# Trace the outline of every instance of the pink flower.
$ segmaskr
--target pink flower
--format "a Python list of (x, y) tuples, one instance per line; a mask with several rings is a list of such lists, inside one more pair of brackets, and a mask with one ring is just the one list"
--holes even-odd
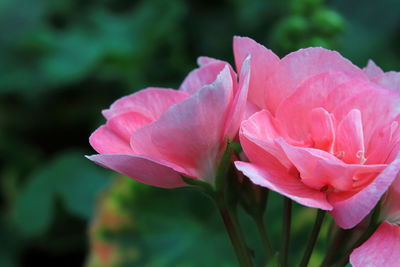
[(374, 266), (398, 267), (400, 263), (399, 259), (400, 251), (400, 178), (397, 178), (382, 199), (382, 211), (383, 217), (386, 221), (382, 223), (372, 236), (363, 244), (352, 252), (350, 259), (351, 264), (355, 267)]
[(384, 73), (371, 61), (363, 71), (336, 52), (320, 48), (312, 48), (302, 49), (286, 56), (280, 60), (269, 50), (250, 39), (237, 37), (235, 41), (235, 57), (238, 62), (250, 53), (252, 59), (250, 66), (252, 71), (250, 77), (249, 100), (264, 110), (258, 112), (242, 123), (239, 135), (241, 144), (250, 162), (237, 161), (235, 166), (256, 184), (269, 188), (306, 206), (328, 210), (338, 225), (344, 228), (352, 228), (367, 216), (394, 180), (400, 169), (400, 157), (397, 156), (400, 149), (400, 137), (399, 116), (400, 112), (399, 73), (392, 72)]
[(103, 115), (107, 120), (106, 124), (99, 127), (90, 137), (90, 144), (99, 154), (87, 157), (100, 165), (114, 170), (145, 184), (167, 188), (185, 186), (180, 174), (212, 183), (219, 160), (226, 146), (226, 137), (235, 138), (244, 114), (248, 90), (249, 74), (248, 62), (244, 62), (238, 85), (236, 75), (230, 66), (226, 62), (204, 57), (199, 59), (200, 68), (193, 71), (188, 75), (178, 90), (155, 88), (148, 88), (118, 100), (108, 109), (103, 111)]

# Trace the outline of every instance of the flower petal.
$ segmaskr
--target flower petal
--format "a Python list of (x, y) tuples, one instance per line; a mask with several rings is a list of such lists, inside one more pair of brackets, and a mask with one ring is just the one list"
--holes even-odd
[(187, 93), (191, 95), (198, 91), (203, 86), (212, 84), (223, 69), (228, 65), (232, 77), (233, 85), (236, 90), (236, 82), (237, 80), (236, 75), (228, 63), (221, 61), (216, 60), (212, 62), (201, 66), (201, 67), (194, 70), (189, 73), (180, 86), (179, 90)]
[(384, 73), (381, 68), (378, 67), (373, 60), (369, 59), (368, 62), (367, 66), (364, 69), (363, 67), (363, 71), (368, 77), (368, 78), (372, 79)]
[(332, 206), (327, 201), (325, 193), (311, 189), (303, 184), (300, 180), (286, 172), (263, 168), (257, 165), (251, 163), (236, 161), (235, 164), (236, 168), (241, 171), (254, 183), (261, 186), (266, 187), (283, 195), (305, 206), (327, 210), (331, 210)]
[(400, 155), (398, 155), (396, 159), (390, 164), (369, 184), (359, 191), (349, 196), (349, 194), (332, 193), (328, 196), (329, 202), (333, 205), (334, 209), (330, 212), (336, 223), (342, 228), (347, 229), (354, 227), (356, 225), (369, 214), (392, 183), (400, 170)]
[(264, 93), (265, 83), (267, 79), (276, 69), (280, 61), (279, 57), (275, 55), (272, 51), (259, 44), (253, 40), (249, 38), (245, 37), (241, 37), (235, 36), (233, 46), (236, 66), (237, 72), (241, 71), (243, 63), (248, 56), (251, 55), (250, 68), (251, 70), (249, 88), (249, 94), (248, 99), (261, 108), (265, 108), (264, 97)]
[(351, 80), (351, 76), (343, 72), (331, 71), (327, 71), (314, 76), (313, 76), (302, 83), (293, 94), (284, 100), (278, 108), (276, 112), (276, 118), (280, 121), (287, 131), (289, 135), (293, 138), (300, 140), (306, 139), (310, 132), (310, 121), (311, 111), (315, 108), (324, 108), (329, 114), (330, 111), (326, 106), (330, 92), (334, 91), (339, 86)]
[(383, 222), (371, 237), (363, 244), (359, 247), (354, 250), (350, 256), (350, 262), (353, 267), (373, 267), (377, 266), (394, 267), (399, 267), (400, 243), (400, 226), (396, 225), (392, 225), (388, 223)]
[(354, 65), (348, 60), (344, 58), (337, 52), (318, 47), (313, 47), (311, 48), (301, 49), (286, 56), (281, 60), (279, 65), (273, 75), (266, 81), (265, 99), (267, 108), (274, 114), (277, 108), (283, 100), (290, 96), (302, 82), (313, 76), (326, 71), (339, 71), (347, 73), (351, 76), (356, 76), (363, 79), (367, 79), (366, 75), (356, 66)]
[(385, 88), (395, 91), (400, 92), (400, 72), (390, 71), (391, 72), (387, 72), (375, 77), (373, 80), (375, 82)]
[(152, 120), (156, 120), (169, 108), (173, 105), (181, 101), (190, 95), (186, 93), (171, 89), (157, 88), (148, 88), (124, 97), (119, 99), (111, 105), (109, 109), (102, 112), (105, 118), (109, 120), (113, 117), (129, 112), (134, 112), (139, 113), (148, 118)]
[(311, 135), (313, 140), (315, 144), (315, 148), (327, 151), (332, 153), (333, 145), (335, 141), (335, 120), (333, 115), (329, 113), (323, 108), (316, 108), (311, 111), (310, 118), (310, 125)]
[(268, 166), (278, 166), (282, 165), (289, 169), (292, 165), (279, 145), (275, 143), (275, 139), (282, 136), (278, 122), (275, 120), (267, 110), (262, 110), (252, 116), (247, 120), (242, 123), (240, 133), (240, 140), (244, 151), (251, 161), (256, 160), (256, 158), (264, 158), (263, 162)]
[(341, 153), (343, 151), (342, 156), (342, 160), (347, 163), (364, 163), (365, 159), (365, 151), (363, 131), (363, 126), (361, 116), (361, 112), (357, 109), (352, 109), (343, 119), (339, 124), (337, 128), (336, 137), (335, 147), (337, 152)]
[(225, 142), (225, 138), (223, 135), (224, 127), (233, 98), (232, 79), (228, 66), (226, 65), (213, 84), (204, 87), (199, 90), (193, 95), (168, 109), (158, 120), (144, 126), (132, 134), (131, 142), (131, 146), (134, 151), (139, 154), (163, 159), (183, 167), (191, 173), (196, 174), (196, 177), (204, 179), (210, 179), (214, 177), (217, 161), (217, 157)]
[(223, 136), (229, 136), (233, 140), (236, 136), (240, 126), (245, 114), (249, 84), (250, 72), (249, 65), (250, 57), (248, 57), (243, 64), (241, 71), (240, 76), (239, 88), (235, 95), (235, 97), (231, 106), (228, 117), (226, 121), (225, 128)]
[(107, 121), (106, 126), (121, 137), (122, 138), (129, 144), (131, 134), (139, 128), (146, 124), (151, 122), (152, 121), (148, 118), (144, 116), (139, 113), (133, 112), (128, 112), (120, 115), (117, 115), (111, 118)]
[(135, 155), (119, 154), (99, 154), (97, 155), (87, 156), (87, 158), (104, 167), (114, 170), (127, 176), (139, 182), (153, 186), (165, 188), (172, 188), (184, 186), (186, 185), (179, 174), (171, 168), (164, 166), (149, 159)]
[(126, 141), (105, 125), (102, 125), (90, 136), (89, 141), (91, 145), (98, 153), (117, 154), (134, 154), (128, 142)]

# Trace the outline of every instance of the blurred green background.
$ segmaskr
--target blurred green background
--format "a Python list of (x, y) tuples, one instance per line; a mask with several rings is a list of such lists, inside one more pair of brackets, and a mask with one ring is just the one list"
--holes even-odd
[[(217, 1), (151, 0), (136, 1), (120, 0), (0, 0), (0, 182), (0, 266), (174, 266), (231, 266), (236, 264), (231, 246), (215, 207), (207, 198), (191, 189), (164, 190), (145, 186), (94, 165), (82, 156), (95, 153), (88, 144), (88, 137), (104, 120), (99, 112), (118, 98), (148, 86), (177, 88), (187, 73), (194, 68), (198, 56), (205, 55), (226, 60), (232, 63), (232, 35), (248, 36), (272, 49), (280, 56), (302, 47), (321, 46), (337, 50), (362, 68), (370, 57), (386, 71), (400, 69), (400, 2), (396, 0), (368, 0), (346, 1), (300, 0), (296, 1), (234, 0)], [(292, 264), (300, 256), (316, 211), (294, 206), (295, 223), (293, 227), (294, 237), (291, 244)], [(278, 247), (280, 234), (281, 198), (272, 193), (267, 219), (274, 245)], [(254, 225), (243, 213), (241, 218), (248, 234), (258, 263), (262, 258)], [(324, 254), (324, 243), (320, 242), (312, 259), (311, 264), (316, 265)], [(327, 235), (324, 227), (322, 238)]]

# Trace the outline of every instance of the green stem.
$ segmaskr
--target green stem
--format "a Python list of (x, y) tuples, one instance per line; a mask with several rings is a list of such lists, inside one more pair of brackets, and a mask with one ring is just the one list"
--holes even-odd
[(253, 267), (251, 256), (250, 258), (249, 250), (246, 243), (242, 230), (241, 230), (239, 222), (236, 211), (228, 207), (228, 206), (223, 198), (220, 198), (217, 202), (219, 210), (232, 244), (234, 248), (237, 258), (241, 267)]
[(340, 228), (339, 229), (335, 235), (334, 239), (333, 239), (328, 248), (323, 261), (320, 266), (321, 267), (327, 267), (331, 266), (330, 263), (337, 252), (338, 252), (339, 248), (345, 246), (344, 241), (349, 235), (352, 231), (353, 230), (344, 230)]
[(371, 220), (369, 225), (368, 227), (358, 239), (347, 249), (345, 253), (341, 259), (335, 266), (339, 267), (346, 266), (349, 261), (350, 254), (352, 253), (354, 249), (360, 246), (366, 241), (369, 239), (372, 234), (376, 231), (380, 224), (378, 219), (379, 215), (379, 206), (377, 206), (374, 210), (371, 216)]
[(257, 217), (254, 218), (254, 219), (258, 229), (266, 257), (267, 261), (268, 261), (273, 258), (274, 252), (270, 242), (263, 220), (261, 216)]
[(280, 259), (281, 265), (282, 267), (286, 267), (288, 265), (289, 245), (290, 238), (291, 218), (292, 202), (289, 198), (285, 197), (284, 200), (284, 204), (283, 225), (283, 241), (281, 250), (280, 255)]
[(305, 267), (307, 266), (313, 251), (315, 245), (319, 235), (320, 231), (326, 212), (327, 211), (323, 210), (318, 209), (316, 218), (311, 235), (309, 240), (304, 254), (301, 262), (299, 266), (301, 267)]

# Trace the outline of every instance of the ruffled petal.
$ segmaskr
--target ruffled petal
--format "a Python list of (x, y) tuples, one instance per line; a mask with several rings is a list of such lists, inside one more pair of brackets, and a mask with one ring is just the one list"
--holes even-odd
[(236, 168), (242, 172), (254, 183), (261, 186), (266, 187), (283, 195), (305, 206), (327, 210), (331, 210), (332, 206), (327, 201), (325, 193), (310, 188), (305, 185), (296, 177), (285, 172), (272, 169), (267, 169), (251, 163), (236, 161), (235, 164)]
[(391, 267), (398, 267), (400, 262), (399, 260), (400, 250), (400, 226), (396, 225), (392, 225), (388, 223), (384, 222), (379, 227), (371, 237), (363, 244), (359, 247), (354, 250), (350, 256), (350, 262), (353, 267), (374, 267), (378, 266)]
[(236, 67), (239, 73), (245, 60), (250, 54), (251, 58), (250, 66), (251, 70), (249, 89), (249, 94), (248, 99), (261, 108), (265, 108), (264, 97), (265, 82), (270, 75), (275, 72), (280, 61), (279, 57), (275, 55), (272, 51), (259, 44), (253, 40), (249, 38), (245, 37), (241, 37), (235, 36), (233, 45)]
[(328, 195), (329, 202), (333, 205), (334, 209), (330, 212), (336, 223), (342, 228), (347, 229), (354, 227), (356, 225), (369, 214), (392, 183), (394, 181), (400, 170), (400, 155), (398, 155), (396, 159), (390, 164), (366, 186), (359, 191), (344, 193), (332, 193)]
[(128, 142), (105, 125), (102, 125), (90, 136), (89, 141), (91, 145), (98, 153), (117, 154), (134, 154)]
[(198, 91), (198, 90), (204, 86), (212, 84), (223, 69), (227, 66), (229, 67), (229, 70), (232, 77), (234, 92), (236, 92), (237, 82), (237, 78), (235, 73), (231, 67), (227, 62), (209, 58), (204, 58), (202, 57), (199, 61), (201, 67), (194, 70), (190, 72), (181, 85), (179, 90), (187, 93), (191, 95)]
[(336, 137), (335, 147), (337, 152), (341, 154), (341, 158), (344, 162), (349, 163), (361, 163), (361, 164), (365, 162), (365, 150), (363, 132), (363, 126), (361, 116), (361, 112), (357, 109), (352, 109), (343, 119), (339, 124), (337, 128)]
[(214, 175), (217, 162), (217, 158), (225, 142), (223, 135), (224, 127), (233, 99), (232, 78), (228, 67), (226, 66), (218, 76), (215, 82), (211, 85), (205, 86), (190, 97), (173, 106), (164, 113), (158, 120), (144, 126), (132, 134), (131, 142), (131, 146), (135, 153), (156, 158), (160, 157), (165, 160), (175, 164), (181, 166), (198, 177), (204, 179), (212, 179)]
[(107, 121), (106, 126), (123, 139), (129, 144), (131, 134), (139, 128), (146, 124), (151, 122), (152, 121), (148, 118), (144, 116), (139, 113), (133, 112), (129, 112), (119, 115), (115, 116), (111, 118)]
[(344, 58), (337, 52), (318, 47), (313, 47), (311, 48), (301, 49), (286, 56), (281, 60), (279, 65), (274, 73), (267, 81), (265, 85), (265, 99), (267, 108), (274, 114), (281, 102), (292, 94), (302, 82), (317, 74), (328, 71), (339, 71), (347, 73), (351, 76), (359, 77), (363, 79), (367, 79), (366, 75), (358, 67), (354, 65), (348, 60)]
[(395, 91), (400, 92), (400, 72), (399, 72), (389, 71), (391, 72), (387, 72), (375, 77), (373, 80), (375, 82), (385, 88)]
[(152, 120), (156, 120), (169, 108), (173, 105), (181, 101), (189, 96), (187, 93), (171, 89), (157, 88), (148, 88), (124, 97), (119, 99), (111, 105), (109, 109), (103, 111), (103, 114), (107, 120), (119, 115), (130, 112), (134, 112), (139, 113), (148, 118)]
[(363, 67), (363, 71), (368, 77), (368, 78), (372, 79), (384, 73), (381, 68), (378, 67), (373, 60), (369, 59), (368, 62), (367, 66), (364, 69)]
[[(311, 77), (302, 83), (293, 94), (284, 100), (276, 111), (276, 117), (283, 125), (290, 136), (298, 140), (303, 140), (307, 138), (310, 133), (310, 121), (311, 111), (316, 108), (324, 108), (329, 114), (330, 111), (327, 106), (329, 94), (339, 86), (351, 80), (353, 78), (346, 73), (333, 71), (327, 71)], [(344, 96), (337, 100), (342, 100), (348, 96)]]
[(87, 158), (104, 167), (114, 170), (142, 183), (163, 188), (172, 188), (181, 187), (186, 185), (179, 174), (172, 169), (168, 167), (155, 162), (149, 159), (135, 155), (119, 154), (100, 154), (98, 155), (87, 156)]
[(244, 117), (245, 113), (249, 85), (250, 71), (249, 65), (250, 57), (248, 57), (243, 64), (240, 75), (240, 79), (239, 88), (235, 95), (235, 97), (229, 111), (228, 117), (225, 125), (224, 136), (229, 136), (232, 141), (235, 138), (239, 129), (241, 123)]

